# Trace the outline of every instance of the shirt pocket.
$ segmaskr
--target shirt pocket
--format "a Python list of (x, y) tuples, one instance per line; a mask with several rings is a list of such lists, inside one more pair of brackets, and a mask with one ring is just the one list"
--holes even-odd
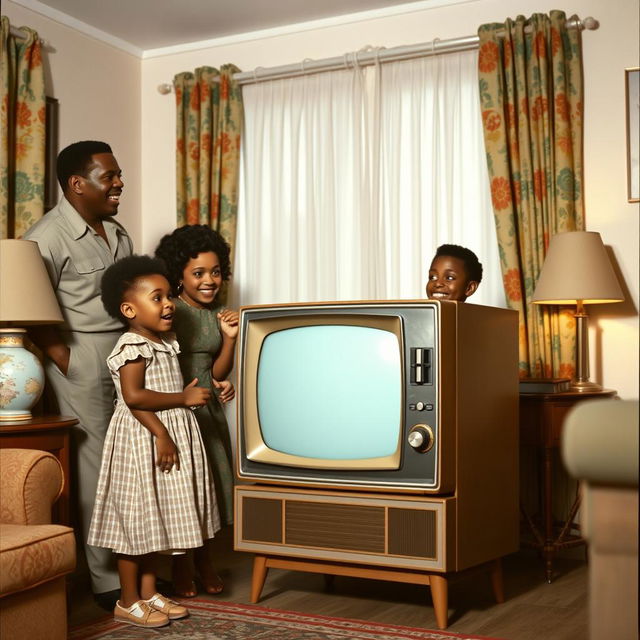
[(90, 274), (95, 272), (104, 270), (105, 268), (104, 261), (97, 255), (89, 259), (77, 260), (73, 262), (74, 267), (79, 274)]

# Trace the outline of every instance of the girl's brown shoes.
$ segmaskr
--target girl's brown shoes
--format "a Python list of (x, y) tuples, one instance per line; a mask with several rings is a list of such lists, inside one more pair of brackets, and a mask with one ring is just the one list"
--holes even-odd
[(127, 608), (121, 606), (120, 601), (116, 602), (114, 610), (114, 620), (120, 622), (140, 627), (153, 628), (165, 626), (169, 624), (169, 617), (165, 614), (153, 608), (144, 600), (139, 600)]
[(150, 599), (144, 600), (152, 609), (165, 615), (171, 620), (177, 620), (188, 616), (189, 612), (187, 608), (159, 593), (155, 593)]

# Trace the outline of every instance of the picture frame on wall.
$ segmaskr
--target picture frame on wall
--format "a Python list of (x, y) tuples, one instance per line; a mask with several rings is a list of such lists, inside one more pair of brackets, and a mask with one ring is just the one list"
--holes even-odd
[(58, 185), (56, 171), (56, 161), (58, 153), (59, 107), (58, 99), (46, 95), (45, 120), (46, 124), (45, 129), (45, 178), (44, 201), (44, 209), (46, 213), (58, 203)]
[(640, 202), (640, 67), (625, 69), (626, 118), (627, 148), (627, 180), (628, 202)]

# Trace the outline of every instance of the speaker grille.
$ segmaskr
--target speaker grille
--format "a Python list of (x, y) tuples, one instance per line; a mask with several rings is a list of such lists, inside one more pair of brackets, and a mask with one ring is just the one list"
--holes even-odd
[(436, 558), (436, 512), (432, 510), (425, 510), (388, 508), (388, 531), (389, 535), (388, 546), (388, 551), (390, 555), (417, 557), (422, 558)]
[(383, 507), (331, 504), (296, 501), (287, 501), (286, 508), (285, 540), (287, 544), (324, 548), (384, 553), (385, 547), (385, 520)]
[(282, 543), (282, 501), (277, 499), (251, 498), (242, 496), (242, 539), (261, 542)]

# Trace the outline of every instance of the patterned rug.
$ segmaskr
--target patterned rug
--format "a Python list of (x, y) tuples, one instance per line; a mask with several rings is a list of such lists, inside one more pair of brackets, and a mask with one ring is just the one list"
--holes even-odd
[(188, 602), (191, 614), (189, 618), (172, 622), (169, 627), (157, 629), (142, 629), (132, 626), (114, 622), (111, 616), (69, 629), (68, 640), (132, 640), (154, 637), (164, 640), (341, 640), (498, 640), (484, 637), (370, 622), (292, 612), (249, 605), (195, 599)]

